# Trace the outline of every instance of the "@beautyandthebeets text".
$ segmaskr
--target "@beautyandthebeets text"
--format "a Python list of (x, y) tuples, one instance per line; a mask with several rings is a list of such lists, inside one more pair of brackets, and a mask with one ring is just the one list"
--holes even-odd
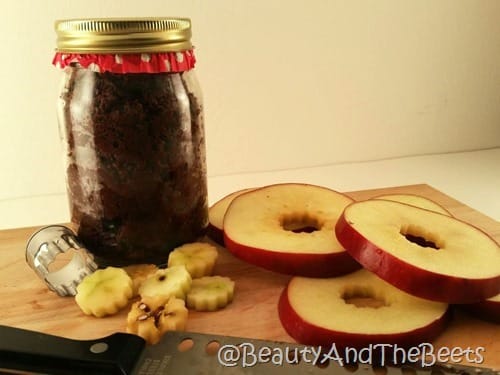
[(357, 363), (362, 364), (376, 364), (382, 366), (390, 364), (394, 365), (403, 364), (414, 364), (421, 367), (428, 367), (440, 363), (458, 363), (463, 361), (472, 364), (481, 364), (484, 360), (484, 347), (467, 348), (457, 347), (450, 348), (446, 347), (436, 348), (430, 343), (424, 343), (406, 349), (394, 344), (372, 344), (361, 349), (352, 347), (338, 348), (334, 342), (327, 351), (313, 346), (298, 347), (278, 346), (274, 347), (266, 346), (257, 346), (252, 343), (242, 343), (238, 345), (225, 345), (220, 347), (217, 354), (218, 362), (225, 367), (252, 367), (267, 363), (278, 366), (289, 364), (307, 363), (313, 366), (318, 366), (333, 362), (341, 366)]

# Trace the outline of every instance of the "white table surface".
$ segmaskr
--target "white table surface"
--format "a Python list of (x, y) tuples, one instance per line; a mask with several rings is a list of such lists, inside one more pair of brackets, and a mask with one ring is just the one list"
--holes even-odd
[[(209, 171), (208, 185), (210, 205), (230, 192), (244, 188), (262, 186), (269, 184), (287, 182), (300, 182), (321, 185), (340, 191), (350, 191), (404, 185), (424, 183), (429, 185), (494, 219), (500, 221), (500, 148), (485, 150), (409, 157), (367, 162), (335, 164), (315, 167), (218, 176), (210, 176), (210, 161), (208, 161)], [(26, 198), (0, 201), (0, 229), (52, 224), (68, 222), (69, 218), (67, 199), (64, 191), (53, 194)]]
[(261, 173), (255, 173), (213, 177), (209, 179), (210, 198), (212, 202), (233, 191), (243, 188), (282, 182), (303, 182), (326, 186), (339, 191), (349, 191), (425, 183), (494, 219), (500, 221), (500, 148), (486, 150), (410, 157), (358, 163), (340, 164)]

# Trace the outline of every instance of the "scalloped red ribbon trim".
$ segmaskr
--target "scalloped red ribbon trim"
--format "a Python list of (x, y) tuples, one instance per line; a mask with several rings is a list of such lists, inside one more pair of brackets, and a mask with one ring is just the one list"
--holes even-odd
[(147, 73), (182, 72), (194, 68), (196, 60), (193, 50), (178, 52), (148, 53), (136, 54), (76, 54), (59, 52), (55, 54), (53, 61), (53, 65), (63, 69), (69, 66), (74, 66), (75, 63), (84, 68), (100, 73), (107, 72), (123, 74), (130, 73)]

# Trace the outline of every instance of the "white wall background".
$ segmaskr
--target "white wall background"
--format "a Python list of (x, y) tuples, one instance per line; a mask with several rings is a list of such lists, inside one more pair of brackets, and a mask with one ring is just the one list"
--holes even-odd
[(66, 218), (64, 175), (55, 110), (60, 74), (51, 64), (55, 43), (54, 20), (61, 18), (176, 15), (190, 17), (193, 22), (193, 40), (196, 46), (198, 76), (204, 90), (209, 172), (211, 177), (246, 172), (265, 171), (414, 155), (500, 147), (500, 1), (496, 0), (306, 0), (126, 0), (120, 1), (16, 0), (5, 5), (0, 30), (2, 41), (0, 65), (0, 227), (48, 223)]

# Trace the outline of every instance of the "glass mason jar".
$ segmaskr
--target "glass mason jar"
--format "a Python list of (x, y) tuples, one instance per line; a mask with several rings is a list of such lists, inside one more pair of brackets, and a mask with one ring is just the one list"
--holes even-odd
[(64, 71), (58, 106), (58, 121), (65, 150), (67, 189), (72, 220), (80, 240), (94, 255), (99, 266), (146, 263), (165, 264), (170, 250), (184, 243), (194, 241), (204, 234), (208, 221), (205, 143), (202, 96), (193, 70), (195, 59), (191, 42), (191, 24), (189, 19), (169, 18), (123, 19), (66, 20), (56, 21), (57, 48), (53, 63)]

